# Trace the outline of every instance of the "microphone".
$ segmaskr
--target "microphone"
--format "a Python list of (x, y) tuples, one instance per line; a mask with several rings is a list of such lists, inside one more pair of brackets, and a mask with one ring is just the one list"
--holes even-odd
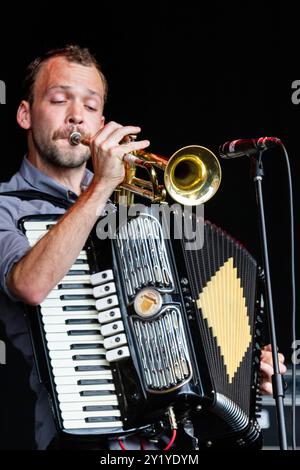
[(227, 159), (236, 158), (242, 156), (249, 156), (254, 155), (262, 151), (276, 146), (282, 143), (280, 139), (275, 137), (260, 137), (262, 138), (246, 139), (240, 139), (226, 142), (221, 146), (219, 148), (219, 153), (221, 157)]

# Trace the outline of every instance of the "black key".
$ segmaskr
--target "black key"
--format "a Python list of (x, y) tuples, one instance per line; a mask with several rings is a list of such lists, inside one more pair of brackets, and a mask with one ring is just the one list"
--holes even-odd
[(94, 299), (93, 295), (91, 294), (75, 294), (71, 295), (61, 295), (60, 298), (62, 300), (81, 300)]
[(70, 345), (70, 349), (72, 350), (77, 349), (97, 349), (102, 347), (102, 345), (98, 343), (84, 344), (86, 343), (77, 343), (79, 344), (74, 344)]
[(89, 406), (85, 406), (81, 409), (84, 411), (112, 411), (119, 408), (115, 405), (91, 405)]
[(75, 371), (78, 372), (94, 371), (98, 371), (109, 370), (110, 368), (110, 366), (96, 365), (92, 366), (86, 365), (88, 366), (75, 366)]
[(100, 335), (100, 331), (98, 330), (70, 330), (66, 333), (70, 336), (74, 336), (89, 335)]
[(95, 306), (91, 305), (86, 305), (78, 306), (74, 305), (76, 306), (64, 306), (62, 307), (63, 311), (78, 311), (82, 310), (84, 311), (88, 311), (92, 310), (95, 311)]
[(99, 396), (114, 395), (115, 393), (114, 391), (106, 390), (89, 390), (87, 391), (83, 391), (79, 392), (80, 396)]
[(79, 385), (93, 385), (104, 384), (108, 384), (112, 382), (112, 379), (80, 379), (82, 380), (78, 380), (77, 383)]
[(79, 275), (83, 275), (90, 274), (90, 271), (88, 270), (71, 270), (67, 272), (67, 276)]
[(91, 285), (89, 284), (75, 284), (63, 283), (58, 285), (58, 289), (78, 289), (91, 288)]
[(120, 419), (120, 417), (108, 416), (106, 417), (91, 417), (85, 418), (85, 422), (94, 423), (100, 422), (104, 422), (119, 421)]
[(80, 355), (76, 355), (72, 356), (72, 359), (75, 360), (94, 360), (101, 359), (105, 358), (105, 353), (101, 354), (92, 354)]
[(85, 259), (78, 258), (78, 260), (77, 258), (74, 264), (78, 265), (79, 264), (87, 264), (87, 260)]
[(67, 319), (66, 321), (65, 319), (65, 324), (99, 324), (98, 320), (96, 319)]

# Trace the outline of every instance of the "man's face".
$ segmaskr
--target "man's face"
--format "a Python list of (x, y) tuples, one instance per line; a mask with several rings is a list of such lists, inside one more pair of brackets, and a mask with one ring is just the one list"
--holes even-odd
[(74, 129), (80, 132), (86, 137), (92, 136), (103, 126), (104, 120), (102, 115), (104, 102), (104, 87), (98, 71), (94, 66), (83, 66), (76, 63), (68, 62), (64, 57), (55, 57), (46, 62), (38, 73), (34, 87), (34, 99), (30, 112), (32, 141), (40, 157), (46, 162), (57, 167), (66, 168), (74, 168), (79, 167), (89, 159), (90, 153), (89, 148), (83, 145), (73, 146), (69, 143), (69, 135)]

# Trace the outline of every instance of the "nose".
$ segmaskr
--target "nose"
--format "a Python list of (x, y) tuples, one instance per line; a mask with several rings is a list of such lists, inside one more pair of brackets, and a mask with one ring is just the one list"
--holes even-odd
[(83, 123), (83, 111), (82, 107), (79, 103), (75, 103), (73, 102), (70, 106), (68, 112), (67, 119), (67, 123), (70, 124), (78, 125)]

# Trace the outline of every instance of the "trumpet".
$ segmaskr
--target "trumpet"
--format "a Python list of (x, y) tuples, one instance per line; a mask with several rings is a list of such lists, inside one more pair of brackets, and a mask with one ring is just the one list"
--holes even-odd
[[(150, 200), (155, 203), (160, 203), (165, 202), (167, 192), (173, 200), (182, 204), (190, 206), (194, 206), (199, 205), (207, 201), (215, 194), (219, 187), (221, 180), (221, 169), (220, 164), (215, 154), (205, 147), (197, 145), (191, 145), (178, 149), (169, 159), (159, 155), (142, 150), (136, 150), (125, 155), (123, 159), (125, 166), (125, 177), (123, 181), (116, 190), (119, 196), (127, 195), (129, 205), (133, 204), (133, 200), (134, 194), (141, 196)], [(82, 136), (80, 132), (74, 130), (69, 137), (69, 141), (71, 145), (90, 145), (90, 140)], [(149, 176), (149, 180), (141, 179), (136, 176), (136, 168), (139, 166), (145, 168), (148, 172)], [(156, 167), (164, 172), (164, 185), (159, 184)]]

